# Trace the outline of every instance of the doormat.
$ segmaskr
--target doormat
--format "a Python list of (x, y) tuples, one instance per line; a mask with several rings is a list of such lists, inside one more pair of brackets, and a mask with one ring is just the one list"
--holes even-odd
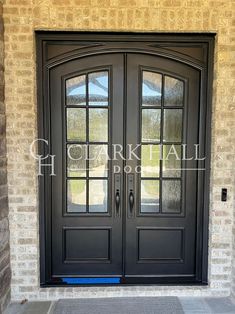
[(54, 309), (54, 314), (120, 314), (183, 314), (184, 312), (180, 302), (177, 297), (141, 297), (137, 298), (116, 298), (76, 299), (62, 299), (57, 302)]

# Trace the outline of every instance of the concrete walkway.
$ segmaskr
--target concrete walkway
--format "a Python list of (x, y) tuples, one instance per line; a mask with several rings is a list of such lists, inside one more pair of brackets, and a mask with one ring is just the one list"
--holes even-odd
[(235, 303), (229, 298), (204, 298), (192, 297), (194, 298), (183, 297), (179, 298), (175, 297), (154, 297), (148, 298), (146, 297), (142, 298), (127, 298), (85, 299), (70, 299), (60, 300), (56, 302), (28, 302), (22, 305), (18, 303), (12, 303), (4, 313), (5, 314), (112, 314), (190, 314), (194, 314), (198, 313), (203, 314), (235, 314)]

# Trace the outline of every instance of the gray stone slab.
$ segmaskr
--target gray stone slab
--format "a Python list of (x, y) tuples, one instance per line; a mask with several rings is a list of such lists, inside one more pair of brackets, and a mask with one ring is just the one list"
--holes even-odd
[(235, 313), (235, 305), (230, 298), (205, 298), (205, 301), (209, 306), (214, 314), (226, 314)]
[(181, 305), (177, 297), (153, 297), (149, 298), (141, 297), (139, 298), (115, 298), (78, 299), (71, 299), (59, 300), (56, 304), (54, 310), (54, 314), (120, 314), (182, 314), (184, 313)]
[(14, 313), (22, 314), (22, 313), (24, 306), (25, 305), (21, 305), (18, 303), (11, 303), (4, 312), (4, 314), (16, 314)]
[(206, 301), (202, 298), (196, 297), (180, 297), (179, 299), (183, 308), (185, 314), (200, 314), (198, 313), (205, 314), (210, 314), (212, 313), (210, 308)]
[(211, 298), (189, 297), (183, 297), (179, 298), (173, 297), (157, 297), (145, 298), (141, 297), (139, 298), (114, 298), (98, 299), (100, 298), (92, 299), (72, 299), (60, 300), (57, 302), (29, 302), (22, 305), (19, 303), (12, 303), (3, 314), (83, 314), (144, 314), (203, 314), (235, 314), (235, 305), (230, 298)]
[(51, 303), (50, 301), (43, 302), (37, 301), (39, 302), (28, 302), (24, 304), (21, 305), (20, 303), (14, 303), (10, 304), (4, 313), (5, 314), (48, 314), (50, 309)]

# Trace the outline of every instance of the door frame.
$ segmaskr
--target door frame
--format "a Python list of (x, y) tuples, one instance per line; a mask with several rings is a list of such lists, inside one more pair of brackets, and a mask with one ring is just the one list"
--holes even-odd
[[(209, 212), (210, 170), (211, 144), (211, 127), (212, 93), (214, 51), (214, 45), (215, 33), (138, 33), (108, 32), (68, 32), (36, 31), (36, 46), (37, 92), (38, 130), (38, 138), (43, 139), (50, 139), (50, 117), (48, 93), (46, 92), (49, 88), (48, 79), (48, 70), (53, 67), (59, 64), (76, 58), (105, 53), (122, 52), (142, 53), (152, 55), (161, 56), (182, 62), (199, 70), (201, 75), (200, 106), (200, 126), (205, 127), (205, 136), (199, 140), (203, 143), (204, 152), (207, 157), (204, 164), (206, 170), (198, 175), (197, 198), (197, 231), (196, 240), (197, 244), (196, 253), (196, 271), (197, 276), (196, 281), (192, 282), (186, 281), (169, 281), (165, 278), (159, 279), (158, 283), (153, 284), (193, 284), (204, 285), (208, 284), (208, 256)], [(39, 222), (40, 244), (40, 287), (63, 286), (67, 286), (67, 284), (59, 282), (54, 284), (51, 280), (51, 236), (50, 232), (51, 220), (50, 192), (51, 180), (46, 170), (45, 175), (39, 177)], [(38, 142), (38, 154), (45, 156), (48, 154), (48, 150), (42, 142)], [(61, 54), (56, 54), (54, 48), (60, 47)], [(187, 54), (183, 51), (186, 47)]]

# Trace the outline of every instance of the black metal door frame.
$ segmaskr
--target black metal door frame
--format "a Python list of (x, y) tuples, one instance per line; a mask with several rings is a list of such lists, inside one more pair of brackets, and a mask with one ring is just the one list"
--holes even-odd
[[(200, 71), (201, 78), (200, 103), (200, 129), (206, 131), (199, 133), (200, 143), (203, 143), (204, 152), (207, 157), (204, 164), (206, 171), (198, 174), (197, 194), (197, 227), (196, 238), (197, 246), (196, 279), (192, 282), (183, 279), (171, 280), (164, 278), (148, 283), (153, 284), (208, 284), (208, 241), (209, 207), (210, 162), (211, 114), (212, 92), (214, 39), (215, 34), (190, 34), (122, 33), (54, 32), (36, 31), (37, 47), (37, 86), (38, 90), (37, 94), (38, 110), (38, 138), (50, 139), (50, 117), (48, 109), (48, 69), (61, 63), (81, 57), (116, 52), (130, 52), (161, 56), (175, 60), (191, 66)], [(40, 283), (42, 287), (55, 285), (51, 281), (51, 209), (50, 190), (51, 180), (47, 172), (45, 175), (39, 178), (40, 246)], [(39, 143), (39, 154), (45, 156), (48, 152), (43, 144)], [(135, 284), (147, 283), (138, 281), (132, 283)], [(59, 282), (56, 285), (65, 285)], [(60, 51), (58, 54), (58, 47)]]

